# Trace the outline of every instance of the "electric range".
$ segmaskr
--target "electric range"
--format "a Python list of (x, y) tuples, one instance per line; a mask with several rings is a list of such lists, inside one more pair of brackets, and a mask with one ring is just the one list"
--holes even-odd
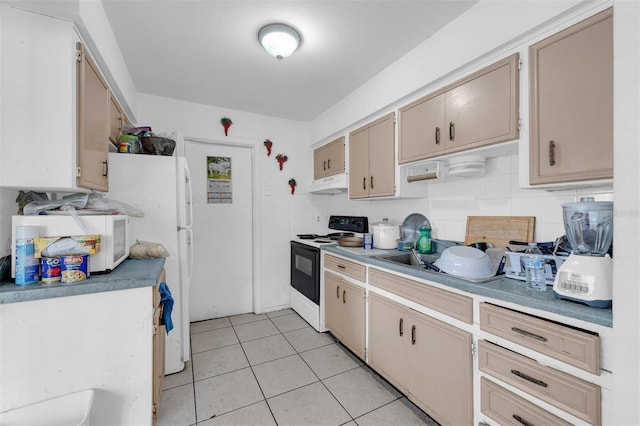
[(321, 247), (325, 245), (336, 245), (338, 239), (347, 236), (353, 236), (368, 232), (368, 218), (360, 216), (330, 216), (328, 229), (342, 231), (330, 233), (326, 235), (308, 234), (299, 234), (296, 239), (291, 240), (291, 272), (290, 303), (292, 308), (312, 326), (319, 331), (326, 331), (324, 324), (324, 303), (321, 288)]

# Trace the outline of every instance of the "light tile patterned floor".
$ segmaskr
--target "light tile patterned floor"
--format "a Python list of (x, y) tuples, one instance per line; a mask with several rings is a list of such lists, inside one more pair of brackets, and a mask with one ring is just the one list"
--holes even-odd
[(438, 425), (327, 333), (318, 333), (293, 311), (287, 309), (262, 315), (248, 314), (191, 323), (192, 360), (182, 372), (166, 376), (156, 425), (184, 426), (197, 425), (209, 426), (226, 425), (248, 426), (271, 425), (319, 426), (412, 425)]

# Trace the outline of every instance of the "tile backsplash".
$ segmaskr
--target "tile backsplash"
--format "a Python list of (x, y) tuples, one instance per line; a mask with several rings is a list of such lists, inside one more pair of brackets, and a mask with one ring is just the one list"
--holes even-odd
[(581, 197), (590, 196), (599, 201), (613, 201), (613, 185), (594, 188), (550, 191), (539, 189), (520, 189), (519, 183), (517, 154), (487, 159), (486, 175), (476, 178), (464, 178), (446, 177), (437, 181), (417, 182), (412, 184), (426, 185), (427, 198), (386, 200), (349, 200), (347, 194), (325, 195), (301, 193), (292, 200), (291, 213), (291, 234), (327, 232), (328, 217), (333, 214), (361, 216), (368, 216), (370, 224), (386, 218), (399, 224), (411, 213), (421, 213), (429, 219), (432, 225), (434, 238), (457, 240), (464, 240), (467, 216), (535, 216), (535, 241), (551, 241), (565, 233), (562, 221), (562, 203), (578, 201)]

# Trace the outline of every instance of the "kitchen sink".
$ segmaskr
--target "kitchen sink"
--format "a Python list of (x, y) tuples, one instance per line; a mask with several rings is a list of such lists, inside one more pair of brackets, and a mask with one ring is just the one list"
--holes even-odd
[[(402, 252), (398, 253), (376, 256), (372, 256), (375, 258), (380, 260), (393, 262), (416, 267), (423, 269), (424, 267), (419, 264), (415, 256), (410, 252)], [(426, 263), (433, 263), (439, 256), (436, 254), (419, 254), (420, 258)]]
[[(453, 276), (446, 273), (433, 270), (419, 264), (414, 254), (410, 252), (401, 252), (397, 253), (376, 256), (372, 256), (372, 258), (392, 263), (406, 265), (421, 270), (426, 270), (432, 273), (437, 274)], [(454, 277), (464, 281), (475, 283), (485, 283), (502, 278), (504, 274), (499, 275), (481, 279), (475, 279), (459, 277)], [(424, 263), (432, 263), (439, 258), (439, 254), (419, 254), (419, 256)]]

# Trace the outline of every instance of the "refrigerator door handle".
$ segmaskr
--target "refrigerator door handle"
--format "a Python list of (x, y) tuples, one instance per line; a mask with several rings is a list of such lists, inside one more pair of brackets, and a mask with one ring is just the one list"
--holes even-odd
[(187, 271), (187, 285), (191, 286), (190, 285), (193, 268), (194, 260), (194, 251), (193, 236), (193, 232), (192, 228), (185, 228), (186, 234), (188, 250), (189, 262), (189, 267)]
[(191, 228), (193, 224), (193, 206), (192, 201), (193, 201), (191, 181), (190, 171), (187, 163), (185, 158), (184, 164), (184, 168), (185, 182), (187, 190), (185, 196), (186, 200), (185, 201), (187, 206), (188, 214), (188, 220), (184, 227)]

